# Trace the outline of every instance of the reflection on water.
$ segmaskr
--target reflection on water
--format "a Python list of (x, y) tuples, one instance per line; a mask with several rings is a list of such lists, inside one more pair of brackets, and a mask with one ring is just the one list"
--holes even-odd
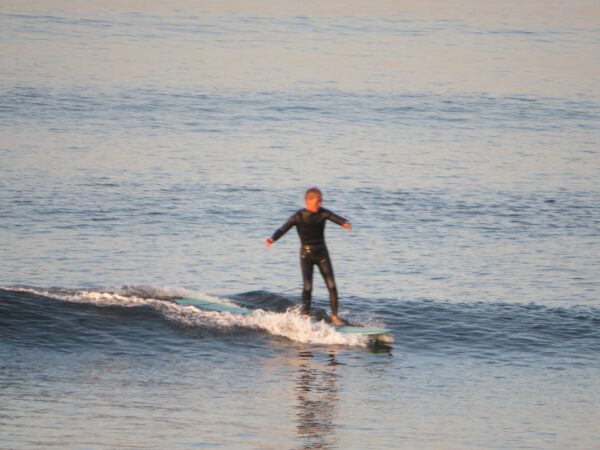
[(300, 361), (299, 374), (295, 391), (297, 400), (296, 409), (297, 424), (296, 428), (298, 437), (302, 443), (300, 448), (304, 449), (323, 448), (333, 448), (336, 443), (336, 424), (338, 400), (338, 375), (335, 370), (343, 364), (336, 361), (334, 352), (329, 353), (329, 365), (319, 368), (312, 362), (313, 354), (309, 351), (300, 351), (299, 356)]

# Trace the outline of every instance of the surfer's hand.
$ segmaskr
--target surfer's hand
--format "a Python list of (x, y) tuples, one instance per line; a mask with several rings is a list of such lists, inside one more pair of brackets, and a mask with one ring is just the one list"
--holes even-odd
[(352, 226), (350, 222), (347, 222), (342, 225), (343, 229), (344, 228), (348, 231), (352, 231)]
[(270, 248), (272, 246), (273, 242), (274, 241), (270, 238), (267, 238), (265, 243), (267, 248)]

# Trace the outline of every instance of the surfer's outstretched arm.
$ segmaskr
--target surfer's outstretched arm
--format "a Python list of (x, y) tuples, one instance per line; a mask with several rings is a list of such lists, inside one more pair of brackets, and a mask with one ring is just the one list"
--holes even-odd
[(325, 210), (327, 219), (341, 226), (348, 231), (352, 231), (352, 226), (350, 222), (346, 219), (336, 214), (329, 210)]
[(274, 232), (272, 236), (266, 239), (266, 246), (271, 247), (273, 243), (283, 236), (291, 228), (296, 225), (297, 221), (297, 215), (296, 213), (291, 216), (288, 219), (281, 227)]

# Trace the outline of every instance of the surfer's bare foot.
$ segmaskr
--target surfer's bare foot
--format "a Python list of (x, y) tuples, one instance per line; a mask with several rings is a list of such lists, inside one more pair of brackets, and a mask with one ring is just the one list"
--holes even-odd
[(344, 324), (340, 318), (336, 315), (332, 315), (331, 317), (331, 321), (334, 326), (340, 326), (344, 325)]

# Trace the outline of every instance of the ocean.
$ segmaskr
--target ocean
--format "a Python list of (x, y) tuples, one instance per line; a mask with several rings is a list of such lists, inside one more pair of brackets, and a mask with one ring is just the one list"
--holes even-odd
[[(482, 4), (478, 2), (274, 2), (84, 2), (6, 0), (0, 10), (0, 448), (93, 448), (395, 449), (598, 448), (600, 416), (600, 168), (599, 6), (582, 0), (549, 8), (541, 1)], [(314, 185), (324, 192), (323, 206), (352, 221), (352, 233), (329, 222), (326, 234), (340, 296), (340, 315), (353, 323), (392, 329), (393, 343), (381, 344), (339, 333), (325, 322), (300, 317), (301, 278), (295, 229), (267, 249), (264, 241), (303, 205), (304, 190)], [(204, 311), (175, 303), (185, 297), (232, 303), (256, 310), (249, 316)], [(317, 313), (329, 312), (327, 289), (317, 272), (312, 302)]]

